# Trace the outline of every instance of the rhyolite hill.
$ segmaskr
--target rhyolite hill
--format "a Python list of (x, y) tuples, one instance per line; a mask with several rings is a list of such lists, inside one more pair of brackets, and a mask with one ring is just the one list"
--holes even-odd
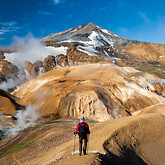
[[(131, 40), (119, 36), (106, 29), (99, 27), (93, 23), (89, 23), (68, 30), (60, 33), (54, 33), (42, 39), (41, 43), (20, 46), (8, 49), (2, 48), (0, 54), (0, 84), (6, 91), (0, 89), (0, 137), (4, 138), (0, 141), (0, 163), (3, 164), (64, 164), (101, 164), (158, 164), (162, 165), (164, 162), (164, 149), (165, 131), (164, 133), (165, 95), (165, 45)], [(89, 151), (96, 151), (100, 154), (95, 153), (80, 157), (75, 156), (71, 156), (73, 145), (73, 128), (81, 115), (88, 119), (91, 130), (90, 146)], [(18, 124), (15, 117), (19, 110), (26, 112), (26, 107), (30, 104), (35, 105), (35, 110), (40, 114), (35, 122), (36, 126), (30, 127), (20, 131), (15, 135), (5, 138), (5, 135), (12, 128), (16, 128)], [(32, 48), (41, 48), (36, 51), (27, 52)], [(30, 121), (27, 115), (25, 123)], [(20, 85), (16, 91), (14, 87)], [(27, 57), (36, 57), (31, 59)], [(78, 146), (78, 140), (75, 145)], [(20, 68), (20, 61), (22, 64)]]
[[(20, 47), (7, 49), (1, 49), (1, 59), (0, 63), (1, 71), (1, 84), (9, 84), (22, 85), (24, 86), (12, 94), (18, 97), (16, 101), (25, 106), (30, 102), (40, 105), (41, 116), (50, 120), (61, 118), (76, 118), (84, 114), (90, 119), (103, 120), (110, 117), (115, 118), (121, 117), (155, 104), (163, 102), (165, 94), (164, 76), (165, 70), (164, 63), (165, 45), (161, 44), (149, 43), (138, 41), (130, 40), (119, 36), (106, 29), (100, 27), (92, 23), (88, 23), (59, 33), (53, 33), (42, 39), (41, 41), (45, 46), (42, 45), (43, 52), (38, 53), (33, 61), (25, 61), (24, 69), (19, 66), (17, 61), (21, 54), (19, 51)], [(13, 115), (16, 111), (12, 105), (12, 111), (7, 109), (6, 112), (12, 112)], [(1, 107), (1, 111), (4, 111), (7, 101)], [(10, 88), (5, 90), (11, 91), (15, 90), (14, 85)], [(20, 82), (20, 72), (24, 75)], [(79, 77), (74, 78), (78, 73)], [(21, 45), (21, 49), (23, 47), (26, 45)], [(26, 46), (24, 50), (28, 51)], [(49, 88), (52, 88), (51, 93)], [(88, 109), (85, 111), (82, 109)]]

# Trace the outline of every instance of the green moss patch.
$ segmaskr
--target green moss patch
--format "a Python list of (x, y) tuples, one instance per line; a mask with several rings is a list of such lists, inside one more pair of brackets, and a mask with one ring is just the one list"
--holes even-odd
[(8, 149), (0, 158), (1, 158), (17, 150), (18, 149), (25, 147), (35, 142), (33, 140), (32, 142), (18, 143), (8, 148)]
[(13, 150), (25, 147), (30, 144), (34, 143), (34, 141), (30, 142), (22, 143), (18, 143), (8, 148), (8, 150)]
[(138, 69), (141, 69), (141, 66), (137, 66), (134, 68)]

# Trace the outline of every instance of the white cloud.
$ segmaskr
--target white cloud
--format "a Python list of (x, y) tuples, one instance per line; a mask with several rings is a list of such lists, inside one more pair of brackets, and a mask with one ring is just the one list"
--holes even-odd
[(0, 35), (2, 35), (10, 31), (6, 29), (6, 30), (2, 28), (1, 30), (0, 28)]
[(7, 34), (5, 33), (16, 31), (20, 28), (18, 27), (16, 22), (14, 21), (10, 21), (12, 22), (0, 22), (0, 35)]
[(39, 11), (38, 14), (43, 15), (55, 15), (55, 14), (50, 12), (44, 11)]
[(53, 0), (55, 4), (59, 4), (60, 2), (60, 0)]
[(14, 21), (10, 21), (12, 22), (0, 22), (0, 25), (3, 26), (12, 26), (16, 24), (16, 22)]
[(143, 20), (145, 24), (146, 22), (146, 24), (150, 23), (150, 21), (148, 17), (147, 17), (145, 12), (143, 12), (139, 11), (138, 14)]
[(60, 3), (64, 2), (66, 0), (53, 0), (53, 2), (56, 6), (57, 5)]

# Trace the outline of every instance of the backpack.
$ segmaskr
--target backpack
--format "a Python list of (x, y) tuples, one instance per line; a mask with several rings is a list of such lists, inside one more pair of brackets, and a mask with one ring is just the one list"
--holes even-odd
[(79, 133), (78, 133), (80, 137), (85, 137), (87, 134), (85, 125), (87, 124), (85, 123), (83, 123), (83, 125), (79, 123)]

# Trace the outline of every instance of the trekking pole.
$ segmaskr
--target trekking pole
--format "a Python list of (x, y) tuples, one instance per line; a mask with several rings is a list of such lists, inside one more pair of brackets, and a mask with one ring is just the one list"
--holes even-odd
[(76, 134), (74, 134), (74, 150), (72, 155), (76, 154), (75, 153), (75, 146)]
[(88, 154), (89, 142), (90, 133), (89, 135), (88, 133), (87, 138), (87, 156)]

